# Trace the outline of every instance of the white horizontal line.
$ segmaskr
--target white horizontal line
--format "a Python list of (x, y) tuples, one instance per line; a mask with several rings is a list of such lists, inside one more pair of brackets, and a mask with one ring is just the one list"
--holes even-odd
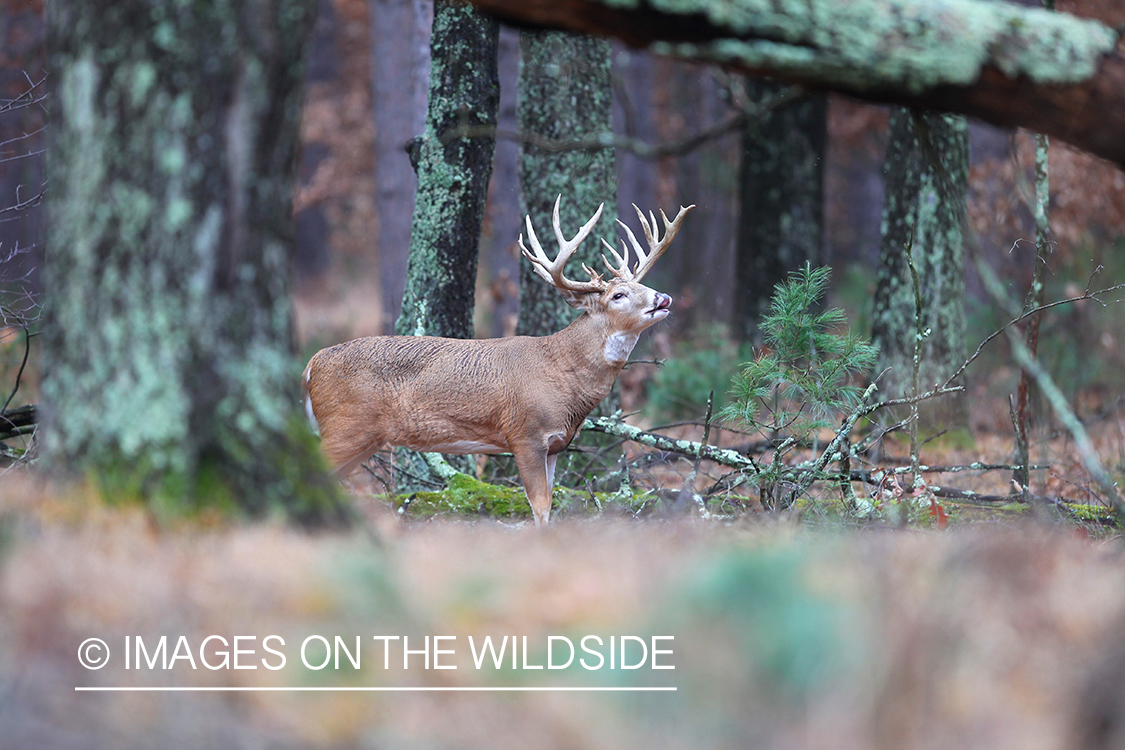
[(74, 687), (75, 691), (86, 692), (674, 692), (679, 689), (673, 686), (663, 687), (521, 687), (513, 686), (491, 687), (418, 687), (410, 686), (400, 687), (336, 686), (314, 687), (236, 687), (226, 686), (204, 687), (179, 687), (173, 686), (149, 687), (98, 686), (100, 687)]

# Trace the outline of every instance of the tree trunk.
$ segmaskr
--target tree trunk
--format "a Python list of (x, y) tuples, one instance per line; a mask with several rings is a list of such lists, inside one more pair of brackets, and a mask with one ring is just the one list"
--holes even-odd
[[(827, 99), (822, 95), (811, 95), (771, 111), (744, 129), (742, 135), (741, 191), (736, 269), (736, 332), (746, 340), (760, 346), (759, 321), (769, 310), (775, 286), (807, 262), (819, 265), (823, 230), (823, 202), (822, 179), (827, 133)], [(752, 79), (747, 82), (748, 92), (755, 101), (773, 98), (788, 88), (771, 82)]]
[[(664, 325), (671, 325), (680, 337), (707, 336), (703, 329), (711, 323), (732, 324), (733, 301), (738, 293), (734, 283), (734, 250), (736, 241), (737, 171), (730, 166), (737, 163), (739, 145), (733, 133), (730, 137), (715, 140), (706, 146), (667, 160), (648, 174), (660, 186), (658, 206), (670, 212), (682, 205), (692, 203), (698, 205), (698, 218), (687, 221), (677, 236), (677, 250), (662, 259), (650, 278), (657, 289), (668, 279), (683, 291), (673, 307), (673, 314)], [(663, 89), (659, 140), (675, 142), (713, 126), (732, 114), (723, 86), (706, 66), (668, 61), (658, 87)], [(695, 416), (700, 419), (705, 415), (702, 410)]]
[(930, 0), (856, 0), (817, 3), (699, 0), (653, 3), (636, 0), (471, 0), (474, 4), (512, 22), (614, 37), (655, 52), (724, 65), (726, 69), (843, 93), (867, 100), (965, 114), (1004, 127), (1018, 126), (1052, 135), (1125, 168), (1125, 139), (1120, 137), (1120, 123), (1125, 120), (1125, 54), (1114, 29), (1098, 21), (990, 0), (935, 3)]
[[(521, 134), (566, 142), (612, 132), (611, 45), (603, 40), (561, 32), (523, 31), (521, 35), (521, 58), (517, 112)], [(601, 202), (606, 204), (597, 227), (569, 261), (567, 271), (570, 278), (583, 278), (582, 262), (595, 269), (605, 269), (600, 257), (604, 250), (597, 238), (616, 243), (616, 185), (613, 146), (585, 151), (551, 151), (525, 142), (518, 162), (522, 212), (528, 216), (551, 258), (558, 249), (552, 231), (552, 207), (560, 194), (560, 224), (568, 240), (594, 213)], [(546, 336), (564, 328), (577, 316), (559, 293), (535, 274), (529, 262), (521, 262), (521, 295), (517, 334)]]
[(311, 523), (341, 517), (341, 506), (299, 409), (299, 364), (293, 357), (289, 273), (302, 48), (310, 25), (312, 6), (303, 0), (243, 0), (229, 3), (155, 4), (138, 0), (59, 0), (48, 7), (54, 84), (46, 286), (50, 296), (44, 346), (44, 462), (50, 468), (93, 477), (106, 491), (140, 494), (174, 509), (182, 504), (234, 506), (255, 514), (278, 509)]
[[(921, 289), (923, 329), (930, 331), (923, 343), (919, 381), (922, 392), (944, 382), (965, 360), (964, 275), (964, 230), (968, 164), (968, 127), (963, 117), (922, 114), (896, 109), (891, 116), (886, 162), (886, 184), (882, 240), (873, 315), (873, 342), (881, 348), (877, 373), (889, 368), (878, 385), (885, 397), (899, 397), (911, 390), (916, 330), (915, 295), (906, 252), (911, 246)], [(963, 428), (968, 426), (966, 398), (961, 393), (920, 406), (921, 424), (929, 428)]]
[(499, 86), (497, 69), (498, 21), (470, 6), (450, 0), (436, 0), (434, 11), (431, 51), (430, 93), (425, 132), (412, 148), (418, 179), (405, 294), (401, 313), (394, 329), (401, 335), (432, 335), (459, 338), (473, 338), (473, 313), (479, 242), (495, 144), (494, 137), (448, 138), (445, 133), (459, 126), (496, 126), (499, 103)]

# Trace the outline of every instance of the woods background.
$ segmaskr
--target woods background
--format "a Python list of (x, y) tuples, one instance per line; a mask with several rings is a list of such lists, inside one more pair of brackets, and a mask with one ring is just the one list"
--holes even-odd
[[(407, 292), (417, 180), (409, 156), (425, 163), (432, 7), (424, 0), (335, 0), (259, 3), (311, 28), (301, 76), (251, 15), (220, 16), (238, 3), (167, 4), (0, 1), (0, 206), (0, 389), (9, 421), (0, 502), (0, 747), (267, 747), (973, 747), (1114, 748), (1125, 744), (1125, 573), (1112, 489), (1125, 470), (1121, 292), (1044, 312), (1038, 357), (1092, 440), (1106, 477), (1096, 477), (1076, 446), (1075, 429), (1031, 386), (1031, 463), (1047, 466), (1016, 482), (1017, 342), (997, 335), (967, 370), (960, 409), (927, 417), (920, 457), (959, 471), (933, 473), (921, 505), (895, 477), (923, 472), (902, 429), (871, 441), (895, 420), (865, 426), (863, 458), (819, 484), (813, 503), (793, 503), (791, 485), (754, 495), (732, 487), (730, 467), (695, 455), (611, 444), (647, 473), (635, 499), (602, 506), (623, 485), (618, 460), (595, 441), (567, 478), (575, 489), (561, 524), (532, 535), (519, 491), (450, 508), (361, 479), (345, 486), (360, 515), (347, 527), (309, 533), (292, 523), (339, 520), (339, 496), (315, 463), (312, 436), (293, 424), (301, 363), (321, 345), (394, 330)], [(574, 172), (616, 181), (616, 211), (699, 206), (648, 281), (675, 298), (674, 315), (644, 335), (632, 366), (620, 378), (619, 406), (636, 425), (671, 423), (666, 438), (700, 440), (710, 391), (719, 399), (764, 334), (759, 327), (774, 285), (806, 261), (833, 268), (828, 299), (863, 337), (913, 339), (915, 320), (879, 321), (880, 282), (912, 236), (920, 253), (945, 244), (884, 219), (895, 202), (916, 217), (957, 194), (962, 289), (928, 299), (939, 321), (953, 309), (962, 322), (935, 332), (955, 363), (1019, 313), (1036, 281), (1036, 137), (1000, 126), (1023, 121), (1051, 133), (1045, 303), (1125, 281), (1125, 189), (1120, 82), (1125, 9), (1110, 0), (1059, 1), (1058, 11), (1103, 22), (1078, 39), (1110, 48), (1088, 84), (1003, 78), (1023, 48), (1072, 50), (1059, 26), (1041, 39), (1018, 22), (995, 49), (1013, 54), (971, 83), (920, 90), (829, 59), (840, 34), (771, 28), (776, 80), (755, 77), (770, 60), (712, 42), (731, 20), (698, 12), (679, 19), (669, 3), (480, 2), (505, 19), (607, 29), (642, 46), (663, 33), (663, 50), (727, 63), (725, 67), (655, 54), (614, 41), (574, 41), (586, 66), (556, 68), (574, 48), (552, 40), (534, 49), (515, 27), (487, 20), (477, 37), (497, 43), (499, 106), (473, 292), (472, 336), (510, 335), (528, 324), (516, 240), (523, 214), (521, 145), (555, 146)], [(180, 243), (219, 265), (213, 297), (195, 298), (175, 274), (195, 268), (136, 221), (115, 235), (96, 212), (121, 197), (109, 187), (75, 201), (72, 186), (85, 157), (80, 89), (47, 58), (48, 13), (57, 41), (102, 35), (105, 50), (139, 29), (126, 15), (142, 6), (162, 12), (207, 7), (204, 42), (159, 58), (200, 101), (240, 101), (274, 125), (272, 102), (302, 100), (297, 150), (274, 130), (206, 125), (276, 162), (300, 154), (293, 195), (246, 190), (245, 163), (201, 146), (192, 120), (157, 96), (123, 96), (115, 125), (152, 122), (148, 134), (190, 134), (192, 159), (148, 162), (144, 147), (105, 150), (117, 171), (154, 177), (157, 195), (184, 173), (197, 195), (252, 218), (223, 243)], [(542, 687), (541, 674), (383, 670), (373, 650), (364, 669), (283, 673), (122, 669), (118, 647), (125, 636), (201, 638), (273, 632), (295, 645), (311, 633), (435, 635), (674, 633), (677, 659), (671, 696), (455, 694), (445, 688)], [(613, 94), (590, 122), (566, 122), (573, 134), (611, 124), (616, 146), (609, 161), (549, 130), (566, 116), (549, 87), (591, 74)], [(435, 693), (245, 695), (234, 690), (282, 685), (435, 688)], [(551, 686), (651, 687), (653, 674), (562, 672)], [(53, 401), (75, 416), (41, 457), (33, 406)], [(81, 695), (74, 686), (169, 686), (231, 689), (232, 693)], [(780, 443), (715, 427), (709, 448), (732, 446), (764, 460)], [(91, 636), (108, 639), (118, 661), (100, 673), (79, 666), (74, 651)], [(542, 65), (539, 123), (516, 98), (521, 53), (529, 80)], [(836, 425), (789, 449), (793, 465), (823, 450)], [(106, 380), (68, 391), (61, 379), (93, 362)], [(255, 95), (251, 73), (267, 69), (283, 98)], [(1050, 75), (1079, 77), (1086, 59), (1077, 53)], [(85, 64), (81, 46), (61, 44), (52, 59)], [(169, 497), (219, 499), (170, 513)], [(96, 244), (112, 262), (100, 267), (76, 249)], [(864, 506), (841, 504), (838, 482), (857, 489)], [(130, 60), (104, 68), (134, 85)], [(125, 318), (146, 336), (131, 339), (111, 324)], [(998, 304), (989, 269), (1017, 309)], [(933, 264), (924, 279), (937, 285), (950, 265)], [(57, 293), (66, 290), (106, 290), (105, 299)], [(1008, 9), (1008, 4), (949, 3), (947, 7)], [(570, 171), (545, 169), (546, 178), (568, 184)], [(232, 44), (230, 28), (260, 44)], [(284, 209), (266, 219), (246, 206)], [(238, 262), (271, 273), (239, 275)]]

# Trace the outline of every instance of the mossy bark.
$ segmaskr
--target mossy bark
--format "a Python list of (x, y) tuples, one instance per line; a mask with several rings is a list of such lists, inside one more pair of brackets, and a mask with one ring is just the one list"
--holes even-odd
[(44, 463), (52, 470), (88, 476), (108, 490), (121, 489), (176, 509), (211, 504), (230, 505), (255, 514), (279, 509), (312, 523), (342, 517), (339, 499), (299, 413), (299, 364), (293, 355), (289, 271), (292, 226), (290, 192), (295, 169), (302, 49), (311, 21), (311, 5), (303, 0), (233, 0), (223, 3), (155, 4), (138, 0), (61, 0), (48, 4), (53, 77), (48, 250), (45, 271), (49, 318), (44, 332)]
[[(612, 133), (611, 47), (607, 41), (563, 32), (524, 30), (521, 34), (521, 57), (516, 110), (521, 133), (563, 143)], [(601, 256), (604, 250), (597, 238), (604, 238), (616, 246), (616, 179), (613, 146), (585, 150), (551, 150), (526, 142), (521, 149), (518, 167), (522, 212), (530, 217), (538, 237), (551, 257), (558, 251), (552, 230), (552, 207), (560, 194), (560, 224), (568, 240), (596, 211), (600, 203), (605, 205), (600, 221), (567, 265), (569, 278), (586, 279), (580, 264), (604, 270)], [(558, 292), (535, 274), (529, 261), (521, 262), (518, 334), (544, 336), (562, 329), (577, 316)]]
[[(736, 258), (736, 329), (744, 339), (760, 346), (759, 320), (769, 312), (775, 285), (786, 280), (789, 274), (809, 262), (815, 267), (819, 264), (823, 231), (823, 165), (827, 134), (827, 100), (823, 95), (813, 94), (771, 111), (745, 128), (742, 134), (742, 158), (740, 180), (740, 209)], [(775, 96), (785, 87), (770, 81), (748, 79), (748, 92), (757, 102)]]
[(436, 0), (432, 30), (430, 91), (425, 131), (413, 146), (418, 180), (405, 294), (395, 329), (399, 335), (432, 335), (459, 338), (473, 338), (473, 311), (479, 244), (495, 144), (494, 137), (450, 138), (445, 134), (458, 126), (496, 126), (499, 104), (499, 81), (497, 69), (498, 22), (469, 5), (447, 0)]
[[(874, 302), (872, 340), (881, 349), (877, 373), (887, 369), (878, 386), (886, 398), (900, 397), (911, 390), (916, 330), (915, 295), (906, 252), (912, 252), (920, 283), (923, 329), (930, 331), (922, 342), (920, 384), (922, 392), (944, 382), (965, 361), (964, 252), (965, 205), (968, 171), (968, 128), (964, 117), (917, 113), (899, 108), (892, 112), (885, 168), (886, 185), (880, 258)], [(921, 424), (927, 429), (962, 428), (968, 427), (967, 404), (962, 393), (920, 405)]]

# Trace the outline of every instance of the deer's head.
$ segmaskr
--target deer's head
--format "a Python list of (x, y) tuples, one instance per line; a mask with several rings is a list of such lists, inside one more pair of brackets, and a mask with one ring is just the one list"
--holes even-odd
[(589, 277), (588, 281), (574, 281), (563, 276), (563, 267), (600, 218), (604, 205), (600, 206), (591, 219), (568, 241), (560, 228), (559, 210), (561, 195), (554, 204), (553, 226), (560, 251), (553, 262), (547, 257), (532, 228), (530, 217), (526, 217), (526, 227), (532, 250), (527, 249), (520, 234), (519, 246), (538, 274), (562, 293), (567, 303), (592, 315), (606, 317), (609, 329), (612, 333), (635, 337), (642, 331), (669, 314), (672, 298), (639, 283), (673, 240), (684, 217), (695, 206), (681, 207), (675, 219), (670, 221), (664, 213), (660, 212), (664, 225), (664, 237), (660, 237), (656, 217), (651, 212), (647, 218), (634, 203), (648, 246), (647, 253), (641, 246), (631, 229), (619, 220), (637, 257), (635, 267), (629, 268), (629, 247), (623, 238), (621, 255), (603, 239), (603, 243), (615, 259), (613, 264), (603, 255), (603, 261), (611, 275), (606, 278), (583, 263), (583, 269)]

